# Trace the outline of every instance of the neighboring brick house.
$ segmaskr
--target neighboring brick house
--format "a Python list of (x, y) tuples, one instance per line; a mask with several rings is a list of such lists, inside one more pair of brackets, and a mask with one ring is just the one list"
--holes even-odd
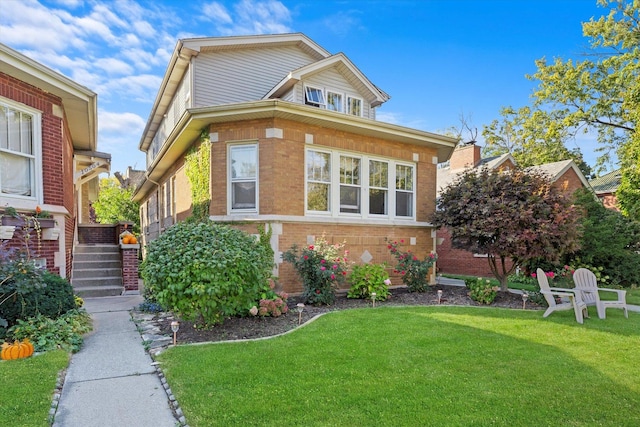
[[(439, 194), (463, 172), (469, 168), (477, 168), (486, 167), (490, 169), (507, 170), (514, 168), (516, 163), (510, 153), (495, 157), (482, 159), (480, 147), (475, 144), (468, 144), (457, 147), (451, 157), (449, 164), (441, 165), (438, 170), (438, 186), (437, 193)], [(468, 251), (452, 248), (450, 233), (445, 229), (439, 229), (437, 233), (438, 272), (483, 277), (489, 277), (493, 275), (490, 269), (486, 254), (475, 254)], [(577, 165), (571, 160), (565, 160), (536, 166), (529, 168), (541, 171), (550, 177), (555, 187), (566, 194), (571, 194), (579, 188), (590, 188), (589, 184)], [(508, 266), (512, 265), (509, 259)]]
[(589, 182), (596, 195), (601, 201), (606, 208), (619, 211), (616, 194), (617, 189), (620, 185), (621, 178), (621, 174), (620, 170), (615, 170), (602, 176), (590, 180)]
[[(97, 95), (90, 90), (0, 43), (0, 212), (9, 207), (15, 208), (19, 213), (32, 214), (37, 206), (51, 213), (56, 222), (51, 225), (43, 225), (42, 238), (38, 261), (49, 270), (63, 277), (69, 277), (76, 227), (81, 217), (88, 223), (88, 202), (97, 196), (98, 184), (97, 177), (99, 173), (109, 171), (110, 155), (96, 152), (97, 138)], [(11, 246), (19, 245), (17, 234), (11, 225), (1, 225), (0, 232), (3, 242)]]
[(301, 285), (290, 265), (282, 263), (280, 255), (294, 244), (305, 245), (324, 234), (331, 243), (346, 242), (352, 260), (359, 262), (392, 262), (384, 238), (407, 240), (407, 249), (424, 256), (434, 249), (435, 233), (428, 220), (435, 207), (436, 165), (448, 159), (457, 142), (452, 138), (374, 120), (376, 108), (390, 98), (377, 87), (342, 53), (332, 55), (301, 33), (275, 35), (185, 39), (177, 43), (142, 137), (139, 149), (147, 153), (147, 174), (133, 198), (141, 203), (142, 243), (147, 243), (172, 224), (189, 216), (191, 211), (190, 185), (184, 170), (184, 154), (204, 136), (211, 140), (210, 218), (216, 222), (232, 224), (254, 234), (257, 224), (267, 224), (273, 232), (271, 244), (275, 252), (276, 272), (285, 291), (301, 292)]

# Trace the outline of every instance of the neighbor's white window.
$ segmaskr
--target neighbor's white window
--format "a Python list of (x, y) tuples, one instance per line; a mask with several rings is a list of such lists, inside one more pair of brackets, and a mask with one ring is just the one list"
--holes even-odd
[(375, 160), (369, 160), (369, 213), (375, 215), (388, 215), (388, 181), (389, 183), (388, 174), (389, 170), (388, 166), (388, 162)]
[(396, 212), (396, 216), (405, 217), (413, 217), (414, 190), (414, 167), (410, 165), (404, 165), (398, 164), (396, 167)]
[(306, 159), (307, 193), (307, 210), (321, 212), (330, 212), (331, 179), (331, 157), (330, 153), (312, 150), (308, 150)]
[(360, 174), (361, 168), (360, 166), (361, 162), (359, 158), (341, 155), (340, 158), (340, 212), (345, 213), (360, 213), (361, 209), (361, 183)]
[(257, 190), (258, 178), (258, 147), (256, 143), (249, 145), (238, 145), (230, 146), (229, 151), (230, 197), (231, 211), (257, 211), (258, 194)]
[(38, 111), (8, 100), (0, 99), (0, 197), (41, 201), (41, 176), (42, 170), (41, 147), (41, 115)]
[(322, 89), (309, 86), (305, 86), (305, 103), (308, 105), (312, 105), (318, 107), (324, 107), (325, 103), (323, 91)]
[(347, 97), (347, 113), (353, 115), (358, 116), (362, 116), (362, 100), (358, 98), (351, 97)]
[(344, 112), (343, 99), (343, 94), (327, 91), (327, 109), (333, 111), (340, 112)]

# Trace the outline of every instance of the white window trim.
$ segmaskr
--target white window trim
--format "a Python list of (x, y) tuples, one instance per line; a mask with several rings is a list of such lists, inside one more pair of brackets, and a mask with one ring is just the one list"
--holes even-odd
[[(240, 142), (227, 145), (227, 211), (228, 215), (242, 213), (259, 213), (259, 147), (258, 142), (253, 141), (249, 142)], [(232, 209), (232, 183), (231, 152), (233, 148), (244, 147), (251, 147), (251, 146), (255, 147), (256, 153), (256, 175), (255, 179), (256, 185), (256, 204), (255, 208)]]
[[(307, 105), (311, 105), (316, 106), (320, 108), (326, 108), (326, 99), (324, 89), (322, 88), (310, 85), (304, 85), (304, 103)], [(309, 101), (307, 96), (310, 92), (308, 91), (318, 91), (322, 99), (318, 102), (314, 101)]]
[[(327, 110), (342, 113), (346, 112), (345, 111), (345, 94), (343, 93), (328, 89), (326, 91), (326, 99), (325, 101), (327, 106)], [(339, 109), (337, 110), (332, 110), (329, 108), (329, 104), (328, 100), (331, 94), (340, 96), (340, 100)]]
[[(352, 153), (345, 151), (322, 149), (307, 147), (305, 151), (305, 189), (304, 194), (305, 216), (317, 216), (337, 218), (386, 219), (390, 221), (416, 221), (417, 183), (416, 178), (417, 164), (409, 162), (357, 153)], [(307, 209), (307, 200), (308, 178), (306, 170), (308, 155), (310, 151), (330, 154), (331, 167), (330, 196), (330, 204), (329, 211), (315, 211)], [(339, 168), (341, 155), (351, 157), (359, 158), (361, 162), (360, 188), (361, 212), (357, 213), (340, 212), (340, 172)], [(388, 164), (387, 214), (369, 214), (369, 207), (369, 164), (370, 160), (384, 162)], [(396, 165), (408, 166), (412, 168), (413, 191), (412, 206), (412, 216), (396, 216)]]
[[(364, 111), (364, 101), (362, 98), (354, 96), (348, 95), (346, 97), (346, 106), (345, 113), (349, 115), (352, 115), (358, 117), (363, 117)], [(350, 100), (352, 99), (359, 100), (360, 102), (360, 114), (352, 114), (351, 109), (351, 105)]]
[(33, 115), (32, 125), (33, 123), (33, 143), (34, 171), (32, 171), (32, 178), (34, 181), (34, 195), (30, 196), (15, 195), (0, 193), (0, 205), (5, 206), (11, 206), (17, 209), (33, 209), (33, 204), (43, 204), (43, 182), (42, 143), (42, 112), (38, 110), (21, 103), (16, 102), (4, 97), (0, 97), (0, 103), (10, 108)]

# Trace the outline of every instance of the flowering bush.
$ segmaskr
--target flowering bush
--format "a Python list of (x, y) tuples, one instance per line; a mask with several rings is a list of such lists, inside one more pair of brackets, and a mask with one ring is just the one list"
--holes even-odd
[[(399, 242), (389, 242), (387, 247), (398, 262), (393, 273), (399, 273), (402, 277), (402, 281), (408, 288), (410, 292), (424, 292), (428, 290), (428, 283), (427, 276), (431, 268), (437, 260), (436, 254), (432, 253), (426, 255), (424, 259), (420, 259), (409, 251), (403, 251), (399, 249)], [(400, 243), (405, 243), (401, 239)]]
[(348, 251), (344, 250), (344, 243), (329, 244), (323, 236), (315, 240), (315, 244), (306, 247), (300, 251), (295, 244), (290, 250), (283, 253), (283, 260), (292, 264), (298, 273), (303, 283), (303, 297), (306, 304), (320, 304), (331, 305), (335, 300), (335, 291), (344, 281), (347, 273), (348, 263), (347, 259)]
[(377, 293), (375, 299), (379, 301), (387, 300), (392, 295), (389, 291), (389, 286), (391, 282), (388, 277), (384, 264), (363, 264), (354, 266), (348, 279), (351, 286), (346, 297), (350, 298), (371, 299), (373, 292)]
[(476, 301), (482, 304), (491, 304), (496, 298), (499, 287), (491, 285), (491, 281), (487, 279), (478, 278), (474, 280), (466, 280), (465, 283), (467, 287), (470, 291), (469, 296), (472, 300)]
[(277, 317), (288, 312), (288, 308), (287, 304), (288, 294), (284, 292), (274, 292), (275, 284), (274, 280), (269, 280), (267, 288), (262, 292), (260, 301), (259, 302), (259, 307), (253, 306), (249, 311), (250, 315), (257, 316), (266, 317), (268, 316)]

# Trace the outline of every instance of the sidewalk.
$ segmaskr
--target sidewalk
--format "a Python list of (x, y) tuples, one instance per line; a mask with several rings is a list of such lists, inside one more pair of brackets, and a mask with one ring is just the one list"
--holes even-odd
[(154, 368), (150, 357), (144, 350), (141, 337), (128, 311), (143, 301), (140, 295), (121, 296), (85, 299), (85, 308), (92, 316), (94, 331), (86, 337), (81, 350), (72, 356), (66, 375), (53, 426), (58, 427), (111, 427), (115, 426), (158, 427), (174, 427), (179, 424), (170, 409), (168, 397)]

